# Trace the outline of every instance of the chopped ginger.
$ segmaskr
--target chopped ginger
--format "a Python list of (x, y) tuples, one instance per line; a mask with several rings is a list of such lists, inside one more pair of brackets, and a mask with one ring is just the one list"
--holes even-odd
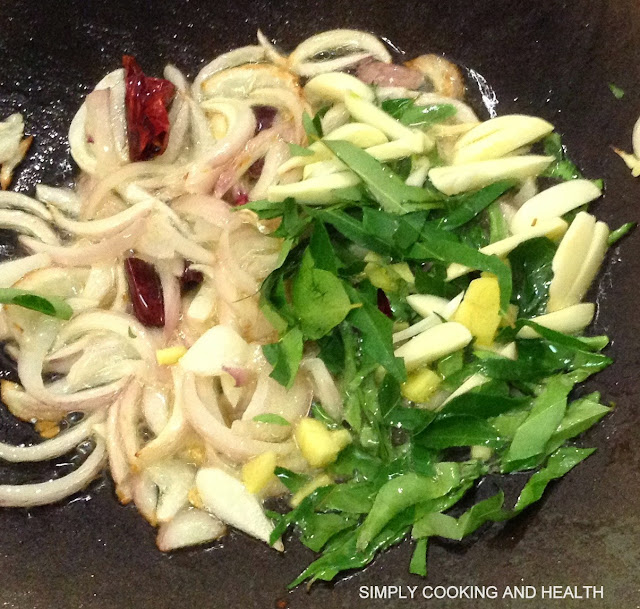
[(404, 397), (416, 403), (423, 403), (429, 400), (438, 387), (442, 380), (438, 374), (429, 368), (423, 368), (409, 374), (407, 380), (402, 386), (401, 390)]
[(493, 342), (500, 323), (500, 291), (498, 281), (494, 276), (486, 276), (473, 280), (470, 284), (460, 305), (453, 317), (455, 321), (467, 327), (471, 334), (476, 337), (477, 344), (481, 346), (490, 346)]
[(255, 457), (246, 463), (242, 469), (242, 481), (249, 492), (256, 494), (265, 488), (273, 478), (276, 465), (276, 453), (269, 451)]
[(184, 356), (187, 352), (187, 348), (183, 346), (174, 346), (162, 349), (156, 350), (156, 360), (159, 365), (172, 365), (177, 363), (183, 355)]
[(298, 424), (295, 431), (295, 437), (301, 452), (304, 457), (312, 467), (319, 468), (323, 467), (334, 461), (341, 450), (351, 442), (351, 434), (345, 429), (336, 430), (332, 431), (328, 429), (318, 420), (309, 418), (303, 418)]

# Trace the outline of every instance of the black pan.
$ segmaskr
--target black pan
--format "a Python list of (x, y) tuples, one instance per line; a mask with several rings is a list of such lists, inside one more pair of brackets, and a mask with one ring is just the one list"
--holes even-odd
[[(612, 252), (603, 271), (597, 292), (600, 309), (595, 329), (614, 338), (609, 351), (617, 363), (588, 383), (588, 390), (599, 390), (616, 403), (616, 411), (583, 440), (599, 451), (551, 489), (543, 503), (507, 525), (485, 528), (464, 544), (433, 543), (430, 553), (430, 573), (427, 581), (406, 572), (411, 550), (407, 544), (388, 552), (364, 572), (337, 582), (287, 594), (285, 586), (311, 558), (311, 553), (292, 540), (283, 556), (238, 533), (212, 547), (163, 555), (155, 549), (153, 531), (133, 509), (118, 506), (109, 481), (99, 481), (68, 504), (30, 510), (7, 510), (0, 512), (0, 606), (16, 609), (217, 608), (287, 607), (313, 609), (426, 606), (424, 600), (361, 600), (361, 585), (456, 585), (535, 585), (538, 597), (531, 600), (445, 600), (429, 602), (430, 607), (629, 608), (640, 606), (640, 420), (637, 410), (640, 317), (638, 313), (639, 233), (635, 233)], [(14, 185), (28, 193), (37, 181), (53, 184), (69, 182), (74, 172), (65, 140), (69, 122), (87, 89), (118, 63), (123, 52), (136, 55), (146, 71), (158, 73), (169, 60), (193, 76), (202, 62), (222, 51), (254, 42), (257, 26), (290, 48), (312, 32), (338, 27), (354, 27), (378, 32), (410, 57), (421, 52), (442, 53), (481, 74), (494, 89), (500, 113), (519, 111), (539, 115), (556, 124), (577, 163), (588, 176), (606, 178), (606, 195), (596, 212), (613, 226), (639, 217), (640, 184), (609, 148), (613, 144), (629, 148), (631, 128), (640, 111), (640, 3), (636, 0), (484, 0), (328, 1), (164, 0), (59, 1), (0, 0), (0, 116), (18, 108), (25, 114), (29, 132), (37, 136), (29, 158)], [(551, 601), (540, 599), (543, 585), (603, 586), (604, 599)], [(28, 432), (5, 418), (0, 421), (0, 435), (24, 441)], [(610, 82), (622, 87), (627, 95), (618, 101), (607, 88)]]

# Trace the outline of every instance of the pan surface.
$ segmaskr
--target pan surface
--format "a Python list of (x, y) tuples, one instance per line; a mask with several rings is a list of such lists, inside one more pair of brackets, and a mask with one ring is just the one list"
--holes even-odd
[[(615, 411), (582, 440), (585, 445), (598, 447), (597, 453), (552, 487), (541, 504), (507, 525), (484, 528), (465, 544), (433, 543), (429, 553), (429, 579), (408, 575), (411, 547), (406, 543), (382, 556), (364, 572), (334, 583), (286, 593), (286, 586), (311, 559), (312, 554), (292, 539), (284, 556), (238, 533), (211, 547), (163, 555), (155, 549), (153, 531), (133, 509), (119, 506), (108, 481), (101, 480), (66, 504), (30, 510), (0, 511), (0, 606), (13, 609), (222, 608), (312, 608), (429, 607), (640, 608), (640, 418), (636, 398), (640, 385), (638, 291), (640, 234), (636, 231), (611, 252), (596, 289), (600, 310), (594, 329), (613, 338), (608, 352), (617, 362), (587, 384), (589, 390), (599, 390), (617, 405)], [(36, 141), (13, 186), (28, 193), (39, 180), (52, 185), (70, 182), (74, 172), (66, 143), (67, 127), (84, 94), (127, 53), (135, 55), (148, 73), (158, 73), (169, 60), (193, 77), (202, 62), (230, 48), (253, 43), (258, 26), (288, 49), (311, 33), (337, 27), (365, 28), (386, 38), (409, 58), (421, 52), (442, 53), (483, 76), (495, 92), (497, 113), (522, 112), (541, 116), (555, 124), (576, 163), (591, 177), (604, 177), (608, 189), (596, 212), (613, 227), (639, 218), (640, 186), (609, 146), (630, 147), (631, 128), (640, 111), (640, 5), (637, 0), (408, 0), (404, 2), (304, 0), (250, 2), (246, 0), (163, 0), (58, 1), (0, 0), (0, 117), (19, 109)], [(424, 586), (496, 586), (500, 598), (487, 600), (451, 599), (425, 601), (420, 594)], [(603, 598), (552, 600), (541, 598), (543, 585), (576, 586), (575, 594), (587, 595), (583, 586), (603, 587)], [(361, 586), (417, 586), (416, 598), (363, 600)], [(25, 441), (29, 431), (0, 416), (0, 436)], [(533, 586), (537, 597), (526, 601), (501, 597), (506, 586)], [(613, 82), (627, 93), (618, 101), (608, 88)], [(0, 482), (8, 480), (10, 469), (0, 464)], [(11, 253), (11, 244), (2, 245), (0, 252)], [(470, 79), (470, 90), (478, 90), (477, 81)]]

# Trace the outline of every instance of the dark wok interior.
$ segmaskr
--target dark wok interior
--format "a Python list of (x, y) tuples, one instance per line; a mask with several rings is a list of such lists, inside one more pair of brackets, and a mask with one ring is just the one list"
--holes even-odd
[[(498, 113), (521, 112), (540, 115), (557, 125), (574, 159), (587, 176), (606, 179), (606, 195), (595, 211), (613, 227), (639, 217), (640, 184), (609, 148), (613, 144), (629, 149), (631, 129), (640, 111), (640, 4), (635, 0), (408, 0), (402, 3), (376, 1), (300, 1), (113, 0), (109, 2), (0, 0), (0, 118), (19, 108), (36, 141), (13, 186), (28, 193), (37, 181), (53, 184), (69, 182), (74, 172), (65, 139), (69, 123), (86, 90), (118, 63), (123, 52), (135, 55), (148, 73), (157, 72), (170, 60), (193, 77), (201, 62), (235, 46), (253, 43), (258, 26), (289, 49), (311, 33), (336, 27), (362, 28), (386, 37), (410, 57), (421, 52), (442, 53), (483, 75), (496, 92)], [(292, 540), (284, 556), (238, 533), (211, 547), (163, 555), (155, 549), (153, 532), (133, 508), (122, 508), (115, 500), (109, 480), (101, 480), (67, 504), (31, 510), (5, 510), (0, 513), (0, 605), (16, 609), (74, 608), (267, 607), (314, 608), (423, 606), (421, 600), (371, 601), (359, 599), (359, 585), (426, 584), (406, 571), (412, 548), (407, 543), (381, 557), (366, 571), (335, 583), (287, 593), (285, 587), (311, 558), (311, 553)], [(541, 504), (507, 525), (485, 528), (463, 544), (433, 543), (429, 555), (430, 585), (604, 585), (604, 599), (591, 601), (443, 600), (430, 603), (433, 607), (635, 607), (638, 603), (640, 555), (640, 419), (637, 408), (640, 317), (637, 313), (640, 235), (636, 231), (611, 252), (596, 289), (600, 310), (594, 330), (614, 339), (608, 352), (617, 362), (590, 382), (588, 390), (601, 390), (618, 408), (581, 441), (600, 450), (548, 492)], [(0, 436), (24, 442), (29, 432), (5, 416), (0, 418)], [(609, 82), (624, 88), (626, 96), (618, 101), (609, 90)], [(9, 480), (9, 467), (0, 465), (0, 482)]]

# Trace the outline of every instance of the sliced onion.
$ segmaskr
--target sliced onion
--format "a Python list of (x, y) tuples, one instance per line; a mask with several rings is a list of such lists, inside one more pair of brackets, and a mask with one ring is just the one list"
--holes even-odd
[(67, 412), (82, 410), (94, 410), (110, 403), (127, 384), (130, 378), (125, 378), (110, 384), (69, 394), (55, 393), (49, 388), (44, 385), (42, 375), (44, 358), (54, 340), (58, 324), (47, 320), (32, 334), (25, 335), (21, 343), (20, 354), (18, 360), (18, 374), (25, 390), (35, 398), (48, 406)]
[(63, 431), (55, 437), (33, 445), (25, 446), (16, 446), (0, 442), (0, 459), (11, 462), (35, 462), (49, 460), (64, 455), (92, 434), (94, 426), (104, 420), (104, 412), (98, 411), (86, 417), (79, 423), (67, 431)]
[(142, 412), (147, 425), (156, 436), (159, 434), (166, 425), (169, 419), (169, 407), (165, 393), (147, 384), (144, 388), (142, 400)]
[[(232, 68), (219, 72), (208, 79), (203, 84), (203, 92), (207, 98), (226, 98), (245, 99), (253, 90), (268, 87), (283, 88), (295, 91), (299, 88), (297, 76), (288, 71), (271, 64), (247, 64), (242, 66)], [(201, 105), (205, 109), (209, 109), (210, 99), (206, 99)]]
[(150, 257), (161, 259), (173, 259), (177, 253), (184, 259), (204, 264), (211, 265), (215, 263), (215, 255), (207, 249), (181, 234), (172, 224), (166, 216), (152, 215), (147, 222), (144, 234), (136, 244), (136, 250)]
[(265, 50), (260, 46), (255, 45), (242, 47), (221, 55), (216, 58), (202, 68), (196, 77), (192, 85), (192, 95), (199, 102), (203, 96), (202, 86), (205, 81), (218, 72), (244, 64), (256, 63), (263, 62), (265, 55)]
[(139, 450), (136, 456), (141, 464), (150, 464), (173, 455), (179, 449), (183, 443), (189, 427), (185, 417), (183, 400), (183, 374), (178, 366), (172, 366), (173, 384), (173, 406), (171, 414), (166, 426), (161, 430), (160, 434)]
[(217, 451), (235, 463), (243, 463), (256, 456), (268, 451), (273, 451), (280, 455), (287, 455), (295, 449), (293, 442), (279, 443), (262, 442), (236, 434), (211, 413), (199, 398), (196, 388), (194, 375), (186, 372), (184, 382), (184, 398), (185, 414), (194, 429)]
[(89, 332), (111, 332), (123, 337), (142, 358), (150, 364), (155, 363), (156, 344), (152, 332), (146, 328), (131, 315), (110, 311), (97, 310), (99, 311), (87, 311), (76, 316), (59, 331), (55, 345), (58, 348)]
[(45, 253), (39, 253), (29, 256), (0, 263), (0, 287), (5, 288), (10, 287), (19, 280), (32, 271), (50, 266), (51, 262), (51, 257)]
[[(323, 72), (338, 71), (355, 64), (368, 57), (372, 57), (387, 63), (391, 62), (391, 56), (383, 44), (375, 36), (361, 31), (344, 29), (337, 29), (328, 31), (309, 37), (294, 50), (289, 57), (289, 64), (292, 71), (304, 76), (312, 76)], [(320, 61), (313, 61), (313, 58), (319, 54), (342, 49), (349, 50), (349, 54), (332, 60)]]
[(111, 91), (107, 89), (96, 89), (86, 97), (85, 104), (87, 112), (85, 122), (85, 135), (87, 139), (87, 148), (95, 157), (95, 169), (97, 174), (105, 174), (110, 172), (119, 165), (120, 160), (114, 145), (111, 122)]
[(203, 282), (194, 298), (191, 302), (186, 312), (186, 316), (188, 320), (200, 323), (204, 323), (211, 318), (215, 311), (215, 299), (216, 293), (212, 282), (207, 277)]
[(217, 180), (214, 195), (219, 198), (226, 194), (231, 187), (236, 184), (240, 177), (246, 173), (253, 164), (267, 153), (277, 140), (277, 135), (274, 129), (270, 128), (263, 131), (248, 141), (244, 148), (224, 169)]
[(81, 202), (77, 193), (70, 189), (63, 187), (52, 187), (41, 184), (36, 184), (36, 198), (43, 203), (53, 206), (67, 214), (76, 217), (80, 211)]
[(219, 166), (231, 160), (254, 134), (256, 123), (255, 117), (248, 103), (240, 100), (214, 98), (204, 102), (204, 108), (209, 111), (217, 112), (224, 115), (228, 124), (227, 132), (225, 136), (204, 152), (203, 156), (198, 159), (196, 168)]
[(132, 484), (133, 492), (133, 500), (137, 508), (144, 518), (153, 526), (157, 525), (156, 511), (158, 500), (158, 488), (146, 471), (143, 471), (134, 476)]
[(130, 482), (130, 473), (129, 464), (124, 452), (121, 439), (117, 425), (118, 419), (119, 400), (112, 404), (109, 408), (106, 430), (106, 442), (109, 464), (111, 475), (116, 487), (116, 493), (121, 502), (127, 504), (132, 498), (133, 494)]
[(40, 483), (17, 485), (0, 485), (0, 506), (7, 507), (28, 507), (53, 503), (58, 501), (82, 489), (99, 474), (102, 469), (106, 455), (105, 442), (100, 436), (96, 436), (96, 446), (84, 463), (73, 472), (60, 478)]
[(136, 162), (124, 166), (115, 171), (103, 179), (94, 186), (85, 202), (82, 211), (83, 218), (93, 218), (104, 198), (113, 190), (122, 186), (128, 182), (146, 176), (167, 175), (167, 167), (157, 164), (145, 162)]
[(47, 209), (45, 205), (23, 194), (9, 191), (0, 191), (0, 208), (5, 209), (12, 209), (24, 211), (38, 217), (46, 222), (51, 222), (52, 218), (51, 214)]
[(56, 225), (69, 233), (80, 236), (93, 237), (107, 237), (123, 231), (134, 222), (148, 215), (153, 207), (152, 203), (148, 201), (143, 201), (132, 206), (118, 213), (103, 219), (80, 221), (70, 219), (58, 210), (52, 209), (51, 212)]
[(138, 432), (138, 425), (140, 417), (139, 401), (141, 390), (140, 384), (136, 382), (131, 382), (119, 400), (118, 411), (118, 429), (122, 444), (124, 455), (130, 466), (138, 468), (137, 458), (136, 457), (140, 444), (140, 440)]
[(259, 179), (249, 193), (249, 200), (258, 200), (266, 198), (268, 189), (278, 181), (278, 168), (289, 158), (290, 154), (288, 148), (284, 142), (278, 141), (270, 148), (265, 157), (264, 165)]
[(169, 522), (188, 502), (188, 493), (194, 484), (196, 471), (195, 467), (177, 459), (168, 459), (150, 466), (145, 470), (158, 488), (159, 496), (156, 511), (157, 522)]
[(112, 293), (115, 283), (115, 268), (110, 264), (100, 264), (92, 266), (86, 281), (85, 285), (80, 294), (81, 298), (95, 301), (100, 304)]
[(121, 163), (129, 163), (129, 150), (127, 132), (127, 124), (125, 100), (125, 90), (126, 92), (124, 68), (114, 71), (112, 79), (109, 84), (110, 88), (110, 109), (109, 116), (112, 136), (116, 153)]
[(140, 236), (144, 228), (144, 219), (139, 219), (130, 224), (123, 230), (97, 243), (80, 244), (68, 246), (49, 245), (24, 236), (19, 239), (23, 245), (33, 252), (43, 252), (49, 254), (54, 262), (64, 266), (75, 266), (88, 265), (117, 258), (124, 252), (132, 248)]
[(312, 383), (314, 396), (317, 397), (327, 414), (337, 421), (342, 420), (343, 410), (343, 400), (335, 381), (331, 375), (324, 362), (318, 358), (305, 358), (301, 364), (301, 369), (308, 372)]
[(166, 552), (181, 548), (208, 543), (224, 535), (226, 531), (225, 525), (211, 513), (190, 507), (180, 511), (168, 522), (163, 523), (160, 527), (156, 541), (158, 547), (161, 551)]
[[(243, 420), (251, 420), (258, 415), (268, 413), (278, 414), (293, 424), (300, 418), (308, 414), (313, 396), (312, 387), (304, 375), (298, 375), (292, 387), (288, 390), (268, 375), (266, 370), (259, 378), (254, 394), (243, 415)], [(317, 366), (315, 372), (318, 372)], [(314, 367), (312, 362), (311, 367)]]
[(200, 376), (215, 376), (224, 372), (224, 367), (243, 367), (247, 362), (249, 355), (249, 347), (245, 340), (233, 329), (225, 325), (217, 325), (206, 331), (180, 360), (179, 364), (182, 369)]
[(276, 65), (283, 68), (287, 68), (288, 64), (288, 58), (279, 52), (275, 46), (263, 33), (260, 29), (258, 29), (257, 36), (259, 43), (263, 49), (267, 60)]
[(161, 264), (157, 267), (161, 283), (164, 307), (164, 329), (163, 331), (165, 339), (169, 339), (173, 334), (178, 324), (179, 319), (181, 299), (180, 284), (179, 278), (174, 274), (168, 264)]
[(230, 207), (226, 202), (218, 198), (208, 195), (187, 194), (173, 201), (172, 206), (173, 210), (183, 215), (201, 218), (214, 226), (218, 228), (222, 228), (230, 221), (232, 214)]
[(0, 212), (0, 228), (12, 230), (24, 235), (32, 235), (35, 239), (33, 241), (51, 245), (56, 245), (60, 243), (58, 236), (48, 223), (30, 213), (14, 210), (2, 209)]
[(2, 400), (13, 416), (25, 421), (32, 422), (36, 419), (55, 421), (59, 420), (63, 415), (60, 411), (49, 408), (28, 394), (24, 390), (19, 384), (4, 380), (0, 380), (0, 391)]
[[(109, 127), (113, 135), (120, 158), (124, 161), (128, 161), (128, 147), (126, 157), (124, 153), (126, 142), (126, 122), (124, 104), (124, 69), (120, 68), (106, 75), (96, 86), (94, 91), (105, 90), (109, 89), (110, 99), (102, 113), (104, 126)], [(71, 124), (68, 137), (73, 158), (84, 172), (91, 174), (96, 172), (98, 162), (88, 141), (86, 128), (87, 116), (87, 102), (85, 101), (74, 117)]]
[[(295, 128), (295, 137), (294, 142), (301, 144), (305, 141), (306, 136), (302, 122), (302, 116), (305, 111), (310, 111), (308, 105), (304, 100), (299, 90), (291, 91), (290, 89), (269, 87), (252, 91), (251, 96), (252, 102), (277, 108), (288, 120), (292, 122)], [(279, 133), (284, 140), (289, 139), (284, 132)], [(277, 123), (273, 126), (277, 129)]]
[(189, 131), (191, 114), (189, 103), (182, 97), (178, 97), (173, 103), (172, 114), (175, 112), (175, 117), (171, 122), (168, 144), (163, 154), (156, 157), (155, 162), (165, 164), (174, 163), (184, 149), (187, 144), (187, 136)]

